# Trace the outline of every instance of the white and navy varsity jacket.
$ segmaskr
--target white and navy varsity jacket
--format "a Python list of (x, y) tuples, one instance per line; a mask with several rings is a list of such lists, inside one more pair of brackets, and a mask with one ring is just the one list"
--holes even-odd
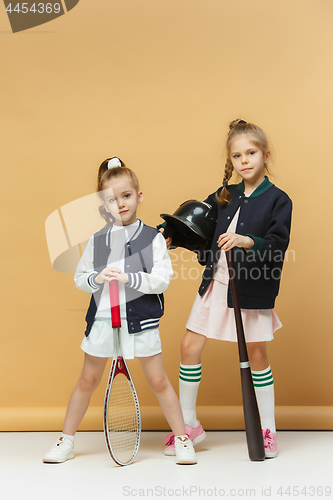
[[(150, 329), (158, 328), (160, 318), (164, 313), (164, 303), (163, 292), (167, 289), (173, 274), (171, 262), (163, 235), (156, 229), (146, 225), (139, 221), (139, 225), (133, 236), (125, 243), (125, 251), (124, 272), (128, 274), (129, 280), (125, 287), (126, 303), (126, 315), (129, 333), (133, 334)], [(74, 278), (76, 285), (79, 289), (92, 294), (89, 307), (86, 316), (87, 325), (85, 335), (89, 335), (97, 310), (104, 284), (100, 285), (93, 280), (106, 266), (111, 251), (112, 256), (111, 239), (111, 227), (105, 227), (90, 238), (77, 268)]]

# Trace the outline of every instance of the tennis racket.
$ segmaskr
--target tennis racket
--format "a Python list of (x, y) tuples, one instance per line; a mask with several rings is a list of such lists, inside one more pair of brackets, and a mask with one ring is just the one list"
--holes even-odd
[(119, 329), (121, 325), (119, 298), (118, 281), (114, 280), (109, 283), (111, 310), (111, 316), (114, 340), (114, 353), (104, 401), (104, 431), (107, 448), (113, 460), (120, 465), (128, 465), (135, 459), (140, 445), (141, 425), (141, 417), (138, 397), (126, 363), (122, 356)]

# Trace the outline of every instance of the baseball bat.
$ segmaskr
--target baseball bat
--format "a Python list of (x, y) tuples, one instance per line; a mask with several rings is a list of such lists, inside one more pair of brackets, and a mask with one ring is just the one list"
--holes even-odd
[(228, 267), (230, 284), (234, 310), (237, 334), (240, 366), (241, 384), (242, 388), (243, 408), (247, 444), (249, 457), (251, 461), (263, 461), (265, 458), (265, 452), (261, 425), (258, 407), (250, 367), (245, 339), (238, 294), (235, 272), (233, 250), (226, 251), (226, 255)]

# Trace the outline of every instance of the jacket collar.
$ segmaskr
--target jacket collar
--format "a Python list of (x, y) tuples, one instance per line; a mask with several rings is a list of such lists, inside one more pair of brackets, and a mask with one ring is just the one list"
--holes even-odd
[[(127, 240), (127, 243), (129, 243), (133, 240), (137, 238), (141, 232), (143, 228), (143, 224), (141, 220), (139, 219), (138, 218), (139, 223), (137, 228), (133, 235)], [(106, 234), (106, 246), (109, 247), (111, 246), (111, 235), (112, 227), (114, 226), (110, 226)]]
[[(251, 197), (253, 198), (258, 196), (260, 195), (269, 189), (273, 185), (269, 180), (267, 176), (265, 176), (265, 180), (256, 188), (250, 196)], [(237, 186), (237, 190), (243, 192), (244, 192), (244, 180)]]

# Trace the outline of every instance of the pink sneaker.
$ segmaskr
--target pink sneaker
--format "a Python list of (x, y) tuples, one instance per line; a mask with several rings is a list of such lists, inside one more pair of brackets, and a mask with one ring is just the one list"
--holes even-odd
[[(199, 443), (206, 438), (206, 434), (202, 426), (199, 421), (199, 425), (195, 428), (192, 428), (188, 426), (185, 427), (187, 435), (194, 445)], [(168, 456), (172, 456), (176, 455), (175, 446), (174, 435), (173, 431), (166, 436), (164, 454)]]
[(278, 452), (277, 451), (277, 434), (270, 431), (270, 429), (264, 429), (262, 430), (263, 434), (265, 453), (265, 458), (273, 458), (277, 457)]

